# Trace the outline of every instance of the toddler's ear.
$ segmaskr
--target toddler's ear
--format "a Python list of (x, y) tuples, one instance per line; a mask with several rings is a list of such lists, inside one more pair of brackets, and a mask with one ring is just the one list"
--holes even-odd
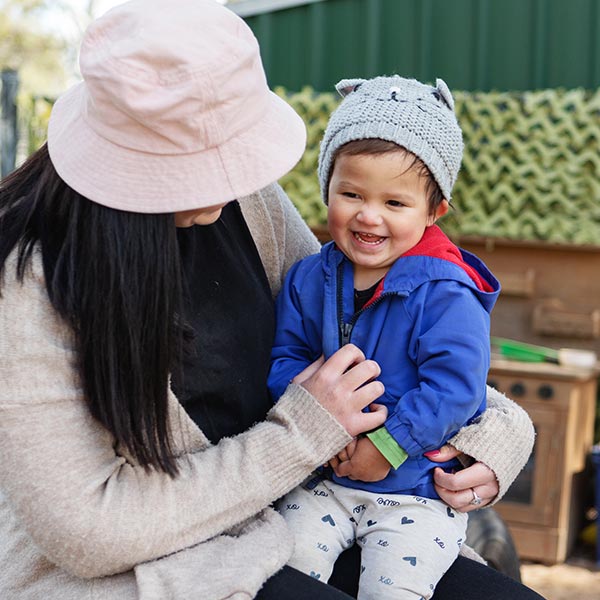
[(437, 78), (436, 81), (436, 87), (442, 99), (453, 112), (454, 110), (454, 100), (450, 90), (444, 80)]
[(338, 82), (335, 87), (338, 92), (343, 98), (360, 87), (361, 84), (367, 80), (356, 77), (355, 79), (344, 79)]
[(434, 215), (429, 215), (428, 221), (428, 225), (432, 225), (440, 218), (444, 216), (448, 212), (450, 205), (448, 201), (445, 198), (438, 206), (436, 210)]

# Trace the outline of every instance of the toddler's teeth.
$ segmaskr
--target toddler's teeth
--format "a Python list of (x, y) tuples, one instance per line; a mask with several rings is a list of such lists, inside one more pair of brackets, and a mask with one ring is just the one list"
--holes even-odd
[(381, 243), (385, 238), (373, 234), (356, 232), (355, 231), (354, 235), (356, 239), (362, 242), (367, 244), (371, 244), (375, 245)]

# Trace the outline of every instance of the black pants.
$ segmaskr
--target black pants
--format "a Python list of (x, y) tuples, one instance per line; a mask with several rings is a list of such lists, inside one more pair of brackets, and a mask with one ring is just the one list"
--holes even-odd
[[(342, 555), (337, 563), (329, 585), (324, 584), (290, 567), (285, 567), (267, 581), (256, 597), (256, 600), (348, 600), (357, 596), (360, 553), (351, 549)], [(542, 596), (492, 568), (459, 556), (456, 561), (439, 582), (432, 600), (543, 600)]]

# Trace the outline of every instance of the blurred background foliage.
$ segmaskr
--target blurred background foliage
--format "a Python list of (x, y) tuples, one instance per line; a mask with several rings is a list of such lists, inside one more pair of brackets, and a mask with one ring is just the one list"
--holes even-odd
[(80, 38), (86, 26), (96, 14), (99, 4), (98, 0), (0, 0), (0, 71), (11, 70), (18, 73), (18, 86), (17, 103), (19, 138), (18, 156), (19, 162), (41, 145), (45, 141), (47, 124), (53, 102), (58, 95), (78, 78), (77, 53)]
[(56, 95), (67, 86), (67, 74), (64, 62), (64, 55), (67, 50), (67, 41), (58, 36), (55, 32), (40, 29), (40, 23), (44, 12), (53, 0), (0, 0), (0, 69), (11, 69), (19, 72), (20, 88), (26, 94), (41, 94)]
[[(597, 244), (600, 236), (600, 92), (580, 89), (553, 89), (524, 92), (483, 92), (455, 91), (456, 111), (466, 142), (463, 163), (453, 193), (452, 203), (455, 209), (440, 221), (442, 228), (453, 237), (469, 235), (499, 237), (518, 240), (542, 240), (556, 243)], [(326, 207), (321, 199), (316, 170), (320, 142), (330, 114), (341, 100), (337, 94), (316, 92), (308, 86), (299, 92), (291, 93), (282, 88), (275, 89), (304, 118), (308, 131), (307, 149), (297, 166), (280, 181), (310, 226), (315, 227), (326, 223)]]

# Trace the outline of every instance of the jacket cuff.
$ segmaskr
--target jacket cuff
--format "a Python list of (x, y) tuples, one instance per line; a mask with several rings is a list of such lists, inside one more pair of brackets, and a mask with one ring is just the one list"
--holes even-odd
[(400, 446), (384, 426), (383, 426), (375, 430), (366, 434), (366, 435), (394, 469), (397, 469), (401, 464), (405, 462), (408, 457), (408, 455), (404, 449)]

